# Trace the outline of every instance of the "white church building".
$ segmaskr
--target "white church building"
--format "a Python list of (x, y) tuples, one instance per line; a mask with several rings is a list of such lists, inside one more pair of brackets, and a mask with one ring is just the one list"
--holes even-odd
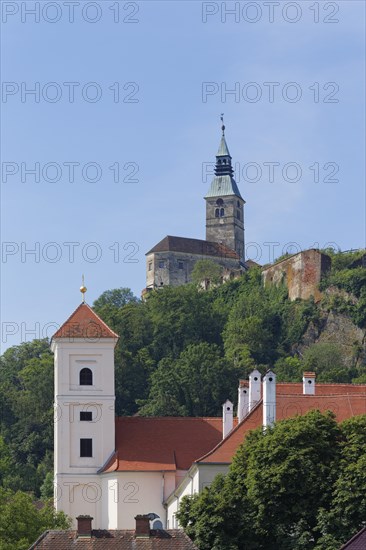
[(95, 529), (134, 529), (136, 515), (153, 513), (157, 516), (151, 527), (171, 529), (178, 527), (176, 515), (182, 496), (200, 491), (212, 482), (217, 473), (226, 473), (236, 451), (250, 429), (271, 425), (277, 420), (306, 412), (311, 409), (333, 410), (339, 421), (358, 414), (366, 414), (366, 385), (334, 384), (316, 384), (314, 373), (304, 373), (303, 384), (289, 383), (276, 383), (276, 375), (269, 370), (263, 378), (257, 370), (250, 374), (249, 381), (239, 381), (237, 416), (233, 416), (233, 404), (228, 400), (223, 406), (223, 415), (219, 418), (158, 417), (115, 417), (114, 350), (119, 337), (95, 313), (86, 303), (81, 303), (53, 337), (51, 343), (55, 359), (55, 421), (54, 436), (55, 504), (57, 511), (63, 510), (74, 522), (79, 515), (92, 515)]

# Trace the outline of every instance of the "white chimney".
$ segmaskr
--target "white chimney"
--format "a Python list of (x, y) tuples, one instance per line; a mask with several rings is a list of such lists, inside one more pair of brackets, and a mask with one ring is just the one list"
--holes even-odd
[(306, 395), (315, 395), (315, 380), (316, 376), (314, 372), (304, 372), (303, 375), (303, 394)]
[(260, 401), (261, 397), (261, 374), (256, 368), (249, 376), (249, 411), (251, 411), (256, 404)]
[(248, 414), (249, 410), (249, 382), (244, 380), (239, 380), (238, 397), (238, 408), (237, 412), (238, 422), (241, 422), (246, 415)]
[(265, 428), (273, 425), (276, 419), (276, 376), (273, 371), (269, 370), (266, 373), (263, 379), (263, 425)]
[(231, 401), (227, 400), (226, 401), (222, 406), (223, 410), (223, 439), (226, 437), (233, 428), (233, 404)]

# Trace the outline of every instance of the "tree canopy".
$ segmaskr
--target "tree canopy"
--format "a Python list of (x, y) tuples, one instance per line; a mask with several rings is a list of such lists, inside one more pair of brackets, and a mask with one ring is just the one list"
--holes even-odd
[(46, 529), (68, 529), (70, 526), (70, 521), (63, 512), (55, 512), (53, 506), (50, 502), (45, 503), (41, 510), (36, 507), (31, 495), (20, 491), (13, 492), (11, 490), (0, 487), (0, 550), (27, 550)]
[(318, 411), (310, 411), (306, 415), (284, 420), (265, 430), (259, 429), (251, 432), (237, 452), (226, 477), (218, 476), (210, 486), (194, 497), (185, 497), (177, 516), (181, 524), (200, 550), (228, 548), (239, 550), (339, 550), (340, 546), (361, 528), (365, 519), (366, 495), (365, 458), (366, 454), (366, 416), (356, 417), (338, 425), (331, 413), (322, 414)]

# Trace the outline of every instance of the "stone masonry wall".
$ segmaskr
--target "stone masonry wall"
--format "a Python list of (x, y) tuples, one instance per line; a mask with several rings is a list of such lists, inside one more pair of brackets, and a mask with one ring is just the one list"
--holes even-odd
[(201, 255), (170, 251), (165, 252), (158, 252), (152, 253), (147, 256), (147, 289), (158, 288), (169, 285), (172, 286), (179, 286), (191, 282), (191, 276), (195, 263), (200, 260), (207, 259), (215, 262), (222, 266), (227, 270), (237, 273), (240, 269), (239, 263), (237, 259), (213, 256)]
[(270, 266), (262, 271), (262, 280), (264, 285), (273, 284), (277, 285), (284, 284), (287, 286), (290, 300), (301, 299), (307, 299), (313, 296), (316, 302), (321, 299), (321, 294), (318, 288), (319, 283), (323, 275), (330, 269), (331, 263), (330, 257), (322, 253), (315, 249), (311, 249), (299, 253)]

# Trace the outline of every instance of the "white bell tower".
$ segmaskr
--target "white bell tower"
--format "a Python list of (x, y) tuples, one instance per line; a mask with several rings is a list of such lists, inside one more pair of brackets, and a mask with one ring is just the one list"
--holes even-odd
[[(97, 472), (104, 465), (115, 449), (115, 427), (114, 350), (118, 337), (93, 311), (84, 301), (52, 337), (51, 348), (54, 353), (55, 380), (54, 395), (55, 412), (54, 437), (55, 506), (58, 511), (62, 510), (75, 521), (78, 515), (91, 515), (94, 519), (94, 528), (102, 528), (102, 510), (104, 498), (102, 494), (102, 482)], [(85, 292), (85, 286), (80, 291)]]

